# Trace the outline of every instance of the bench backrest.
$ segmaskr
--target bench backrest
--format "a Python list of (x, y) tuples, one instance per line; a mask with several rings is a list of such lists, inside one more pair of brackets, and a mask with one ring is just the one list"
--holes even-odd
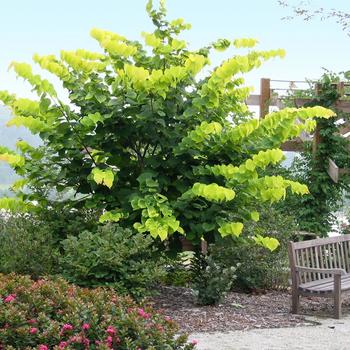
[[(341, 236), (316, 239), (299, 242), (289, 242), (289, 258), (292, 276), (292, 278), (295, 278), (295, 265), (298, 265), (306, 267), (319, 268), (342, 268), (349, 272), (350, 272), (350, 234), (342, 235)], [(330, 275), (325, 274), (305, 272), (306, 273), (300, 273), (300, 284), (322, 278), (330, 277)]]

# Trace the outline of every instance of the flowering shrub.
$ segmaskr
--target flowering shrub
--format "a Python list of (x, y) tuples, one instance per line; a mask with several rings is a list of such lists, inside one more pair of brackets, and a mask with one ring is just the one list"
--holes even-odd
[(116, 349), (120, 350), (129, 349), (135, 350), (158, 349), (190, 350), (194, 348), (195, 343), (187, 343), (187, 337), (183, 335), (176, 337), (177, 327), (172, 320), (159, 313), (155, 313), (151, 307), (147, 306), (141, 307), (128, 297), (120, 297), (111, 290), (103, 289), (85, 289), (71, 285), (61, 279), (51, 280), (44, 279), (35, 281), (26, 276), (10, 275), (0, 275), (0, 350), (21, 349), (55, 350), (66, 349)]

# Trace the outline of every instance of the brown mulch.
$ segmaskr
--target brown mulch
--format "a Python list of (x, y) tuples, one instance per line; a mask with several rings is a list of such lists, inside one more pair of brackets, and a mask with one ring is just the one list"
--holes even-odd
[[(249, 294), (233, 292), (229, 293), (224, 302), (216, 306), (200, 306), (196, 305), (190, 289), (181, 287), (161, 287), (159, 290), (159, 295), (152, 300), (155, 308), (162, 311), (165, 315), (169, 316), (179, 324), (182, 331), (190, 333), (197, 332), (205, 332), (243, 330), (262, 328), (271, 328), (292, 327), (315, 324), (315, 322), (307, 320), (308, 316), (333, 317), (333, 312), (332, 299), (320, 298), (314, 297), (310, 298), (306, 297), (301, 298), (301, 315), (294, 315), (290, 313), (290, 292), (286, 291), (268, 291), (264, 294)], [(350, 299), (345, 299), (343, 303), (343, 315), (350, 314)]]

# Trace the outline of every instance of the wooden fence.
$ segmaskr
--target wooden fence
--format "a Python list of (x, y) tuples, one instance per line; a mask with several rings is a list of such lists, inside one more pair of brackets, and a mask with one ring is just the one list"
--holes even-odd
[[(273, 88), (271, 83), (275, 82), (282, 83), (288, 83), (290, 87), (296, 84), (294, 83), (309, 83), (305, 81), (271, 80), (273, 79), (262, 78), (260, 82), (260, 95), (250, 95), (246, 101), (247, 106), (259, 106), (259, 117), (264, 118), (269, 113), (270, 107), (276, 107), (280, 109), (284, 108), (284, 98), (279, 96), (276, 93), (277, 90), (298, 90), (291, 87), (287, 89), (281, 88)], [(302, 152), (304, 148), (304, 142), (307, 141), (312, 142), (314, 155), (316, 153), (318, 146), (321, 141), (320, 131), (321, 131), (320, 127), (318, 124), (313, 135), (304, 133), (299, 137), (293, 140), (288, 141), (283, 144), (281, 148), (285, 151)], [(334, 106), (339, 110), (346, 113), (350, 113), (350, 100), (345, 99), (348, 95), (346, 91), (346, 87), (350, 87), (350, 83), (341, 82), (333, 85), (338, 90), (340, 97)], [(328, 173), (334, 182), (338, 182), (341, 175), (346, 173), (350, 173), (349, 169), (340, 169), (333, 160), (329, 158)], [(343, 122), (339, 127), (339, 134), (346, 138), (350, 137), (350, 122)], [(295, 107), (301, 107), (313, 100), (306, 98), (295, 98), (294, 103)], [(315, 87), (317, 94), (318, 88), (317, 83)]]

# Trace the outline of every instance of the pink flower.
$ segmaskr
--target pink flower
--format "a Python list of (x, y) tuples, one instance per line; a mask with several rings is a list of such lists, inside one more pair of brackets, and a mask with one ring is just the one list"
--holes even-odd
[(8, 303), (14, 301), (16, 298), (16, 294), (11, 294), (7, 296), (4, 300), (5, 303)]
[(64, 341), (63, 341), (59, 343), (59, 349), (63, 349), (67, 347), (69, 345), (68, 342)]
[(164, 328), (160, 325), (156, 325), (157, 330), (158, 330), (162, 333), (164, 330)]
[(113, 340), (112, 336), (108, 336), (107, 339), (107, 347), (108, 345), (111, 349), (113, 345)]
[(142, 315), (146, 314), (145, 313), (144, 309), (140, 308), (137, 310), (138, 315), (142, 316)]
[(27, 323), (32, 324), (34, 324), (38, 321), (35, 319), (31, 319), (27, 321), (29, 322)]
[(64, 324), (62, 328), (62, 332), (69, 331), (73, 330), (73, 326), (70, 324)]
[(138, 315), (146, 319), (147, 319), (151, 318), (151, 314), (145, 312), (144, 309), (140, 308), (138, 310)]
[(36, 334), (38, 331), (38, 329), (34, 327), (33, 327), (29, 330), (30, 334)]
[(113, 336), (114, 335), (118, 332), (117, 331), (113, 326), (108, 326), (108, 327), (106, 331), (108, 334)]
[(84, 323), (82, 326), (82, 329), (85, 331), (90, 329), (90, 325), (88, 323)]
[(75, 335), (69, 338), (70, 343), (71, 342), (81, 343), (82, 341), (82, 336), (80, 335)]
[(38, 350), (49, 350), (49, 347), (46, 345), (41, 344), (41, 346), (40, 344)]
[(199, 342), (195, 339), (194, 338), (191, 342), (192, 345), (197, 345), (198, 343)]

